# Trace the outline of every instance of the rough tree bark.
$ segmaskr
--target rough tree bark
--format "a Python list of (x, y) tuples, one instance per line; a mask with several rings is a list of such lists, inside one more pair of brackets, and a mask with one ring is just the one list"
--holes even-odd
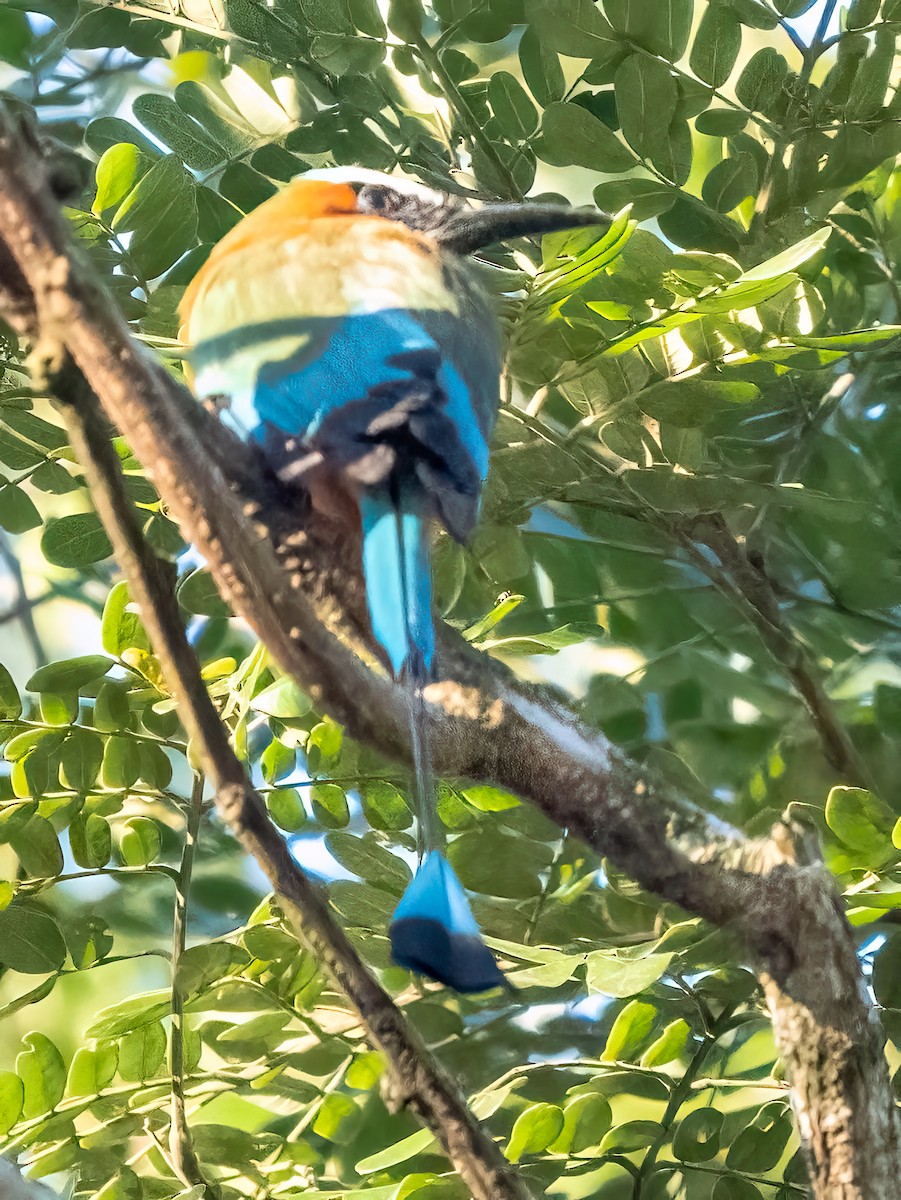
[[(817, 1200), (901, 1200), (899, 1123), (883, 1051), (883, 1033), (866, 995), (841, 902), (805, 831), (778, 826), (767, 841), (747, 842), (657, 783), (596, 731), (580, 724), (557, 695), (525, 685), (502, 666), (444, 630), (440, 651), (440, 681), (426, 690), (436, 766), (440, 772), (498, 784), (539, 806), (549, 817), (578, 835), (653, 893), (738, 934), (761, 979), (781, 1053), (789, 1070), (794, 1106)], [(283, 666), (357, 736), (408, 760), (407, 697), (374, 664), (362, 611), (357, 549), (319, 518), (305, 527), (298, 505), (271, 507), (273, 485), (255, 458), (192, 402), (158, 364), (136, 347), (113, 307), (75, 257), (38, 164), (8, 123), (0, 129), (0, 240), (12, 253), (37, 309), (39, 335), (33, 356), (36, 363), (67, 351), (110, 418), (126, 436), (187, 536), (205, 555), (225, 597), (254, 628)], [(22, 297), (0, 283), (0, 309), (12, 320)]]

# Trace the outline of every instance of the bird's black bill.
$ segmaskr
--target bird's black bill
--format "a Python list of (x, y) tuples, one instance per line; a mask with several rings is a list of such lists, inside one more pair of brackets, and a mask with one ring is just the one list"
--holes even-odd
[(550, 233), (573, 228), (595, 226), (606, 228), (612, 224), (613, 218), (600, 210), (574, 209), (559, 206), (527, 203), (513, 204), (485, 204), (478, 209), (459, 210), (445, 222), (443, 226), (433, 231), (433, 236), (444, 246), (461, 255), (465, 255), (499, 242), (518, 237)]

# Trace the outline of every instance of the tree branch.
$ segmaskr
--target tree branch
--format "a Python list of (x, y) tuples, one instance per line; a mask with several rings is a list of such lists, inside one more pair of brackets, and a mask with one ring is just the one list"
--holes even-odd
[[(808, 711), (827, 761), (848, 783), (876, 790), (869, 769), (840, 720), (822, 682), (819, 670), (784, 618), (773, 585), (763, 568), (753, 562), (742, 545), (733, 534), (721, 514), (709, 514), (694, 524), (692, 536), (707, 545), (717, 556), (723, 573), (713, 572), (709, 561), (696, 554), (697, 565), (708, 574), (719, 589), (743, 609), (769, 652), (793, 685)], [(691, 551), (688, 540), (682, 543)]]
[(7, 1160), (0, 1158), (0, 1195), (5, 1200), (56, 1200), (55, 1195), (41, 1183), (23, 1178), (14, 1165)]
[[(436, 769), (508, 787), (589, 843), (649, 890), (740, 935), (761, 976), (781, 1052), (791, 1071), (795, 1106), (818, 1197), (840, 1200), (900, 1200), (898, 1123), (877, 1020), (865, 998), (850, 932), (830, 878), (797, 832), (778, 827), (769, 841), (747, 843), (656, 782), (599, 733), (581, 724), (557, 695), (528, 686), (447, 629), (440, 638), (440, 678), (426, 693)], [(362, 603), (358, 544), (320, 515), (308, 523), (298, 494), (279, 493), (258, 458), (190, 400), (157, 363), (137, 349), (109, 301), (73, 257), (65, 228), (41, 180), (40, 167), (8, 130), (0, 133), (0, 231), (36, 299), (41, 336), (37, 353), (52, 360), (62, 344), (148, 471), (167, 504), (207, 560), (223, 593), (291, 674), (358, 737), (409, 761), (407, 695), (375, 668)], [(201, 725), (221, 810), (249, 850), (264, 862), (284, 906), (341, 985), (356, 999), (373, 1041), (391, 1051), (396, 1080), (412, 1069), (411, 1108), (437, 1133), (461, 1172), (474, 1166), (448, 1129), (458, 1129), (469, 1154), (476, 1137), (441, 1076), (351, 950), (318, 891), (299, 871), (247, 785), (191, 659), (190, 668), (180, 658), (164, 665), (171, 685), (192, 699), (185, 721)], [(173, 622), (171, 590), (161, 588), (142, 553), (121, 534), (113, 543), (156, 643), (163, 634), (173, 646), (182, 629), (154, 629), (154, 622)], [(132, 510), (98, 491), (94, 499), (104, 520), (121, 522)], [(105, 462), (100, 436), (83, 448), (89, 461)], [(106, 468), (94, 483), (112, 487)], [(473, 1195), (510, 1195), (497, 1189)]]
[[(81, 375), (64, 368), (53, 383), (72, 446), (85, 473), (95, 505), (136, 602), (189, 735), (196, 745), (215, 790), (218, 812), (266, 874), (295, 933), (352, 1002), (370, 1041), (385, 1053), (388, 1064), (387, 1086), (382, 1094), (391, 1109), (407, 1106), (434, 1134), (476, 1200), (528, 1200), (530, 1194), (522, 1178), (467, 1107), (457, 1087), (367, 969), (333, 915), (323, 891), (296, 865), (284, 840), (269, 820), (262, 801), (250, 784), (202, 680), (198, 663), (186, 636), (166, 568), (147, 545), (125, 490), (117, 455), (109, 439), (96, 399)], [(192, 1151), (178, 1159), (194, 1183), (204, 1180)], [(183, 1129), (174, 1131), (180, 1152), (186, 1149)]]

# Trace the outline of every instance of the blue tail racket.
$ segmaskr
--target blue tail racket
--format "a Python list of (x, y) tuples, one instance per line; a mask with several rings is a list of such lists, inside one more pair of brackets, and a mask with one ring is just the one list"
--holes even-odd
[(465, 993), (502, 986), (505, 979), (482, 938), (463, 889), (444, 854), (428, 745), (423, 689), (434, 676), (436, 658), (430, 562), (431, 528), (436, 522), (463, 543), (477, 520), (499, 401), (501, 350), (498, 320), (468, 258), (473, 251), (511, 237), (610, 223), (602, 213), (534, 203), (472, 205), (407, 179), (352, 167), (307, 172), (241, 220), (217, 245), (186, 291), (180, 310), (195, 393), (228, 398), (223, 416), (239, 433), (259, 443), (283, 482), (305, 484), (312, 476), (351, 495), (360, 515), (363, 572), (372, 633), (393, 676), (409, 687), (421, 865), (394, 913), (389, 933), (395, 962)]

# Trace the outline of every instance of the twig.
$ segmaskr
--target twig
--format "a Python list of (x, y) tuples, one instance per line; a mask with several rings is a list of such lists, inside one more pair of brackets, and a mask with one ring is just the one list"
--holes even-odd
[[(36, 667), (40, 667), (48, 661), (45, 649), (35, 623), (33, 610), (34, 602), (29, 599), (20, 563), (10, 545), (6, 533), (1, 533), (0, 538), (0, 555), (15, 584), (17, 594), (16, 603), (10, 614), (20, 620), (27, 640), (30, 646)], [(7, 619), (5, 613), (3, 619)]]
[(203, 810), (204, 777), (202, 773), (195, 772), (186, 824), (184, 842), (176, 886), (173, 925), (171, 1008), (172, 1021), (170, 1051), (171, 1097), (171, 1121), (169, 1147), (176, 1174), (187, 1187), (200, 1186), (204, 1200), (214, 1200), (219, 1191), (204, 1176), (196, 1153), (187, 1119), (184, 1088), (185, 1018), (185, 1004), (187, 997), (180, 972), (181, 962), (186, 946), (189, 893), (198, 833)]
[(827, 760), (848, 782), (875, 789), (868, 767), (839, 719), (822, 683), (816, 666), (783, 618), (774, 589), (763, 568), (753, 563), (732, 533), (721, 514), (711, 514), (695, 524), (694, 536), (714, 551), (723, 569), (722, 573), (711, 570), (711, 564), (699, 554), (695, 558), (696, 565), (706, 572), (720, 590), (743, 607), (770, 653), (788, 677), (807, 708)]

